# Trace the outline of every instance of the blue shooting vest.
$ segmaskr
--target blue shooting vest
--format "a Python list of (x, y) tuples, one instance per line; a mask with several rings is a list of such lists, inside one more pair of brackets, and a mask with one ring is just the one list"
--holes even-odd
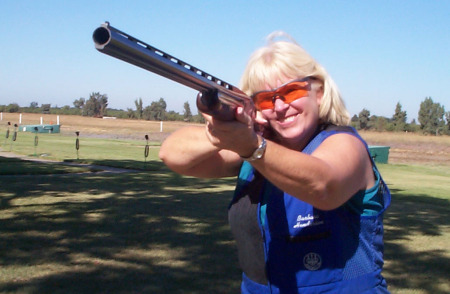
[[(241, 289), (242, 293), (343, 293), (389, 293), (384, 279), (381, 274), (383, 263), (383, 228), (382, 217), (384, 210), (390, 205), (390, 192), (376, 169), (375, 164), (372, 159), (378, 185), (377, 194), (381, 207), (377, 212), (370, 215), (357, 213), (345, 204), (331, 211), (323, 211), (282, 191), (264, 179), (258, 210), (258, 222), (263, 239), (267, 281), (267, 286), (253, 281), (244, 274)], [(302, 152), (310, 155), (328, 136), (340, 133), (347, 133), (355, 136), (364, 143), (369, 154), (367, 145), (353, 128), (331, 126), (319, 132), (305, 148)], [(246, 184), (254, 179), (254, 169), (245, 161), (235, 193), (236, 200)], [(244, 169), (245, 179), (241, 178)]]

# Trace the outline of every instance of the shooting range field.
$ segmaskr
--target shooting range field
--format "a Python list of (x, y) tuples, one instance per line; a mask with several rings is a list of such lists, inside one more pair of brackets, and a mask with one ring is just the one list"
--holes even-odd
[[(227, 222), (227, 207), (231, 199), (235, 181), (233, 178), (209, 180), (180, 176), (169, 171), (157, 158), (160, 144), (169, 133), (187, 124), (178, 122), (164, 122), (162, 132), (160, 122), (64, 116), (60, 116), (61, 132), (57, 134), (38, 134), (38, 146), (34, 145), (35, 133), (19, 131), (15, 142), (11, 138), (19, 114), (4, 114), (0, 126), (0, 293), (238, 293), (241, 277), (233, 241)], [(392, 204), (385, 216), (385, 275), (392, 293), (450, 293), (450, 248), (450, 137), (425, 136), (416, 134), (361, 132), (362, 136), (372, 145), (390, 146), (389, 163), (377, 165), (393, 194)], [(56, 115), (23, 114), (22, 124), (37, 124), (42, 115), (45, 124), (56, 121)], [(78, 155), (75, 147), (76, 131), (80, 131)], [(145, 135), (149, 137), (148, 157), (143, 156), (147, 141)], [(9, 139), (5, 138), (8, 120), (11, 124)], [(63, 165), (59, 163), (88, 163), (88, 165)], [(111, 170), (103, 165), (119, 168)]]

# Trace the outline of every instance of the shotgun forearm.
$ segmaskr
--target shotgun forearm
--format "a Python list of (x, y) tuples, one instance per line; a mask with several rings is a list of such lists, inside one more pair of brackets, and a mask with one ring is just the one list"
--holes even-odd
[(93, 39), (95, 44), (95, 48), (101, 52), (150, 71), (184, 85), (199, 91), (197, 99), (197, 106), (200, 111), (207, 113), (221, 120), (235, 120), (235, 109), (238, 105), (244, 107), (246, 111), (253, 112), (254, 107), (251, 98), (236, 87), (217, 78), (191, 65), (160, 50), (137, 39), (111, 26), (106, 22), (96, 29), (93, 34)]

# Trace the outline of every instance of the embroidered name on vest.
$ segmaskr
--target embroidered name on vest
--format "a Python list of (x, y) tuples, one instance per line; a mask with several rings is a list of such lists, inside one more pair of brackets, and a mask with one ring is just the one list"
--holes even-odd
[(308, 214), (307, 216), (298, 215), (296, 222), (296, 223), (293, 227), (294, 229), (303, 228), (309, 226), (315, 226), (323, 224), (325, 222), (322, 220), (320, 220), (320, 217), (321, 216)]

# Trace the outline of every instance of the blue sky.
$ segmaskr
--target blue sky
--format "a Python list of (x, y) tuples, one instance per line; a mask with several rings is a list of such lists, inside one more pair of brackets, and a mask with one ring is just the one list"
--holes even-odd
[(88, 98), (91, 91), (109, 95), (109, 107), (121, 109), (134, 108), (134, 101), (141, 97), (146, 106), (162, 97), (167, 103), (167, 109), (182, 112), (184, 102), (188, 101), (194, 113), (196, 91), (96, 51), (92, 39), (92, 32), (107, 19), (113, 26), (236, 86), (250, 54), (264, 44), (264, 37), (276, 30), (283, 30), (290, 34), (326, 68), (338, 85), (351, 115), (357, 114), (364, 108), (376, 115), (391, 117), (398, 101), (407, 112), (408, 121), (416, 117), (421, 103), (428, 96), (450, 110), (450, 1), (443, 0), (403, 1), (283, 1), (248, 0), (206, 1), (191, 0), (185, 1), (112, 1), (62, 1), (0, 0), (0, 104), (17, 103), (21, 106), (29, 106), (31, 102), (50, 103), (54, 106), (72, 105), (73, 101), (81, 97)]

